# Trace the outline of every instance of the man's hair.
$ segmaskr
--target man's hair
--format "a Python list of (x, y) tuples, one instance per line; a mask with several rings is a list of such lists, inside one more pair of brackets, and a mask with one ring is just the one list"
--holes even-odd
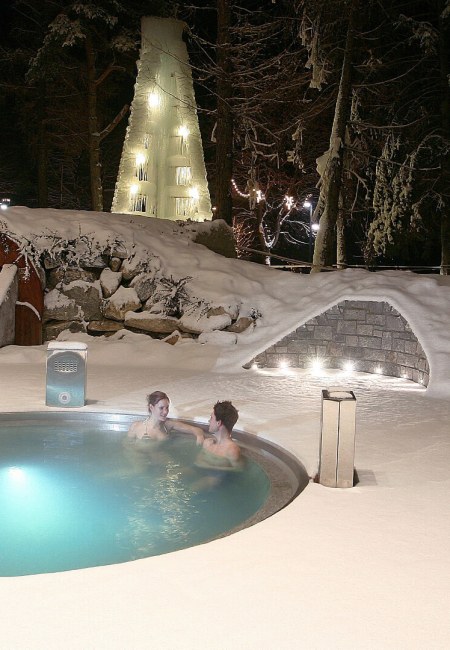
[(214, 405), (213, 409), (216, 420), (220, 420), (225, 427), (231, 432), (239, 417), (237, 409), (233, 405), (230, 401), (219, 401)]

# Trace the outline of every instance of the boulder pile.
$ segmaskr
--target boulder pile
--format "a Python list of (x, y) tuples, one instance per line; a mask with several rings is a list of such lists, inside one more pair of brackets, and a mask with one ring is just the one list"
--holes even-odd
[(44, 327), (43, 335), (45, 341), (56, 339), (62, 331), (85, 332), (91, 335), (111, 335), (123, 328), (175, 343), (182, 338), (198, 338), (200, 343), (211, 339), (211, 333), (217, 332), (217, 340), (222, 344), (234, 344), (238, 340), (236, 335), (254, 326), (255, 316), (251, 314), (240, 314), (240, 305), (214, 305), (192, 294), (189, 289), (190, 277), (178, 279), (163, 276), (159, 258), (150, 254), (140, 254), (135, 250), (130, 255), (125, 246), (116, 246), (91, 259), (73, 258), (70, 264), (61, 264), (61, 259), (45, 256), (43, 262), (45, 273)]

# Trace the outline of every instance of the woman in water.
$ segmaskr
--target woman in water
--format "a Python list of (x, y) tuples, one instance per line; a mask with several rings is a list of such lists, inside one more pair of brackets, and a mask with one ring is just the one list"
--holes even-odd
[(133, 422), (129, 429), (127, 438), (136, 441), (161, 441), (166, 440), (171, 432), (176, 431), (191, 434), (195, 436), (197, 444), (202, 446), (204, 439), (203, 430), (199, 427), (194, 426), (177, 420), (167, 420), (168, 416), (170, 401), (166, 393), (159, 391), (153, 391), (147, 398), (149, 415), (146, 420)]

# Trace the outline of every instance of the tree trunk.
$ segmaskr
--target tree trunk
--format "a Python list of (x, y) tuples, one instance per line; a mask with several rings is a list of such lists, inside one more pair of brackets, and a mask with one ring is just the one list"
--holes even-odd
[(103, 211), (102, 183), (101, 176), (100, 147), (100, 136), (98, 128), (97, 111), (97, 90), (95, 60), (95, 54), (91, 38), (88, 34), (85, 41), (85, 46), (87, 65), (87, 83), (88, 105), (88, 141), (90, 172), (91, 208), (94, 211)]
[(228, 224), (232, 225), (232, 206), (231, 187), (233, 156), (233, 120), (230, 102), (232, 94), (232, 87), (230, 79), (231, 69), (229, 47), (229, 33), (231, 14), (228, 0), (217, 0), (217, 27), (218, 31), (217, 42), (217, 64), (218, 68), (217, 89), (217, 116), (216, 139), (216, 184), (215, 201), (217, 209), (213, 218), (218, 219), (224, 219)]
[[(449, 65), (450, 49), (448, 45), (449, 40), (449, 31), (444, 24), (443, 11), (444, 13), (444, 2), (438, 3), (439, 9), (439, 31), (440, 65), (440, 81), (442, 98), (441, 105), (441, 118), (443, 141), (447, 144), (450, 140), (450, 91), (448, 82), (449, 74)], [(441, 266), (440, 273), (443, 275), (450, 275), (450, 230), (449, 199), (448, 199), (450, 187), (450, 161), (448, 152), (443, 153), (441, 165), (441, 177), (440, 181), (441, 187), (441, 195), (443, 202), (441, 209)]]
[(39, 122), (38, 145), (38, 153), (37, 157), (38, 169), (38, 208), (48, 208), (48, 158), (47, 135), (47, 131), (45, 118), (42, 114)]
[(335, 230), (339, 208), (339, 199), (342, 180), (345, 133), (349, 117), (351, 104), (352, 80), (351, 80), (354, 37), (354, 26), (359, 0), (352, 0), (350, 11), (343, 62), (342, 63), (341, 74), (328, 152), (328, 159), (321, 179), (320, 194), (318, 205), (323, 205), (323, 211), (320, 217), (320, 226), (315, 243), (312, 272), (320, 271), (321, 267), (331, 265), (334, 260), (334, 252)]
[(346, 268), (347, 264), (346, 250), (345, 231), (345, 218), (344, 203), (342, 194), (341, 192), (339, 200), (338, 212), (336, 226), (337, 243), (336, 246), (336, 256), (337, 268), (340, 269)]

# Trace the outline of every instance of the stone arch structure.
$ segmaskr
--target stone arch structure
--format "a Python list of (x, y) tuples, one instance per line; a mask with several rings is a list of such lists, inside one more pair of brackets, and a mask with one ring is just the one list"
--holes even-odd
[(255, 357), (254, 361), (261, 367), (277, 367), (281, 361), (287, 362), (291, 367), (307, 368), (313, 359), (321, 358), (327, 368), (342, 368), (345, 361), (353, 361), (355, 370), (372, 373), (380, 372), (385, 375), (406, 378), (426, 386), (429, 380), (429, 364), (421, 345), (405, 318), (387, 302), (348, 300), (344, 300), (307, 322)]

